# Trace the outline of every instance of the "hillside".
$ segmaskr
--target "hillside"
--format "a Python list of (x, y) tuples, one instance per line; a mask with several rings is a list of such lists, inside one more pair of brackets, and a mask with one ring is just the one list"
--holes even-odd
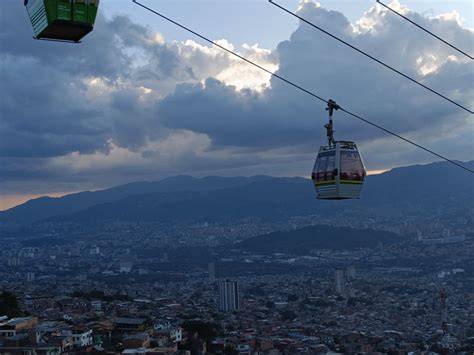
[(268, 254), (279, 253), (301, 255), (307, 255), (313, 250), (329, 249), (332, 250), (352, 250), (362, 248), (370, 248), (377, 247), (381, 241), (385, 246), (402, 241), (400, 236), (389, 232), (347, 228), (316, 225), (290, 231), (280, 232), (276, 232), (247, 239), (235, 245), (236, 248), (259, 254)]

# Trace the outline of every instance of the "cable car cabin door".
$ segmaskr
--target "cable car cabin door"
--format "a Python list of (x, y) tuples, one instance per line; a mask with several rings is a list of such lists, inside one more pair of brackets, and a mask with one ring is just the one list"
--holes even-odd
[(338, 195), (337, 183), (338, 181), (336, 147), (332, 146), (333, 147), (321, 147), (318, 154), (313, 170), (312, 177), (317, 193), (317, 199), (336, 199)]
[(339, 166), (338, 183), (338, 194), (340, 199), (358, 199), (360, 196), (366, 173), (362, 159), (355, 144), (345, 144), (345, 142), (341, 142), (338, 151)]

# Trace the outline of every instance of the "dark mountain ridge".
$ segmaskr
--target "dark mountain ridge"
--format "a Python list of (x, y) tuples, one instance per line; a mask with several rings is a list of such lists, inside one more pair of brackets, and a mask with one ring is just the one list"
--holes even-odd
[(96, 205), (109, 203), (121, 200), (130, 196), (161, 192), (192, 191), (201, 191), (234, 187), (254, 181), (260, 181), (269, 177), (263, 176), (222, 178), (215, 176), (211, 176), (199, 179), (190, 176), (182, 175), (163, 179), (163, 180), (155, 182), (134, 182), (102, 190), (94, 191), (86, 191), (67, 195), (55, 198), (46, 196), (30, 200), (22, 204), (5, 211), (0, 211), (0, 225), (16, 225), (20, 226), (51, 217), (59, 215), (65, 215), (81, 211)]
[(135, 195), (110, 203), (97, 205), (70, 215), (52, 217), (49, 221), (70, 221), (82, 223), (114, 222), (118, 221), (135, 222), (160, 222), (177, 223), (187, 221), (210, 221), (214, 222), (231, 221), (248, 217), (257, 217), (269, 220), (273, 220), (291, 215), (291, 211), (295, 211), (299, 214), (307, 214), (314, 211), (314, 191), (306, 179), (300, 178), (268, 178), (261, 181), (256, 181), (240, 186), (223, 189), (196, 191), (187, 191), (163, 192)]
[[(315, 193), (311, 180), (302, 178), (279, 178), (264, 176), (226, 178), (222, 177), (208, 177), (199, 179), (188, 176), (179, 176), (155, 182), (141, 182), (128, 184), (100, 191), (76, 193), (59, 198), (40, 198), (0, 213), (0, 223), (3, 227), (27, 225), (31, 223), (46, 220), (52, 222), (71, 222), (91, 224), (113, 221), (175, 222), (192, 221), (228, 221), (248, 217), (256, 217), (272, 220), (293, 216), (329, 213), (335, 208), (339, 211), (347, 211), (352, 214), (358, 213), (363, 215), (384, 214), (396, 217), (400, 213), (418, 213), (422, 210), (465, 209), (473, 206), (474, 188), (474, 180), (471, 174), (445, 162), (427, 164), (394, 169), (386, 173), (367, 177), (361, 200), (343, 201), (323, 201), (315, 199)], [(474, 168), (474, 160), (464, 165)]]

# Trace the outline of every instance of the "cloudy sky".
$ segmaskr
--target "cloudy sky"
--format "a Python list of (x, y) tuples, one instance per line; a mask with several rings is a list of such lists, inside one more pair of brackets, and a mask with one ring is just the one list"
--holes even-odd
[[(172, 175), (244, 175), (309, 176), (318, 146), (324, 143), (326, 114), (322, 103), (150, 14), (127, 0), (103, 0), (95, 29), (80, 45), (59, 44), (32, 40), (32, 31), (21, 0), (2, 0), (0, 6), (0, 210), (32, 197), (46, 194), (55, 196), (74, 191), (102, 188), (138, 180), (155, 180)], [(326, 98), (332, 98), (348, 109), (453, 159), (464, 161), (473, 159), (473, 116), (382, 67), (275, 8), (265, 0), (164, 1), (142, 0), (147, 4), (285, 77)], [(297, 11), (303, 16), (468, 107), (474, 110), (474, 63), (371, 1), (325, 1), (320, 4), (312, 1), (282, 0), (281, 4)], [(433, 157), (337, 111), (335, 119), (336, 139), (357, 140), (369, 171), (434, 161)], [(469, 53), (474, 53), (473, 8), (471, 1), (407, 1), (390, 4)]]

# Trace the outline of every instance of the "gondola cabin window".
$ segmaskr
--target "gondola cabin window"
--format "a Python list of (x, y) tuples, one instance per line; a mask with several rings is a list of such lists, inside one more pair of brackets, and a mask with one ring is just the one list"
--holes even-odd
[(316, 172), (317, 170), (316, 179), (318, 181), (329, 181), (335, 178), (334, 174), (335, 166), (335, 152), (327, 153), (321, 155), (317, 162), (317, 167)]
[(343, 180), (359, 181), (363, 181), (364, 177), (364, 168), (360, 157), (357, 151), (341, 151), (341, 168), (340, 179)]

